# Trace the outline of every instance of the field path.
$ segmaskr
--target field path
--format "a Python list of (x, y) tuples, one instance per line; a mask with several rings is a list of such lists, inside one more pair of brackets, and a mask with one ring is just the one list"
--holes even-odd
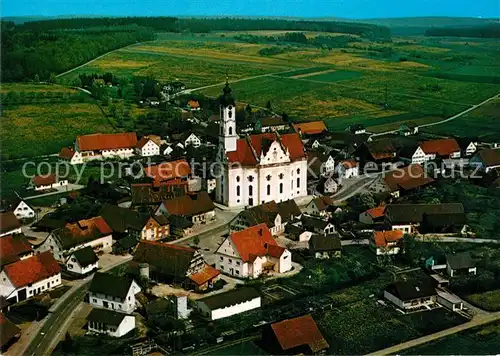
[(299, 79), (309, 77), (328, 73), (337, 71), (337, 69), (327, 69), (329, 70), (320, 71), (311, 73), (301, 74), (290, 77), (289, 78), (295, 79)]
[[(424, 127), (428, 127), (433, 126), (452, 121), (478, 108), (482, 106), (495, 99), (500, 98), (500, 93), (493, 96), (491, 97), (478, 104), (474, 105), (467, 109), (453, 116), (443, 120), (418, 126), (419, 129)], [(388, 134), (397, 132), (399, 130), (393, 130), (389, 131), (379, 133), (373, 134), (372, 133), (372, 137)]]
[(483, 315), (477, 315), (470, 321), (460, 325), (412, 340), (377, 351), (369, 354), (369, 355), (376, 356), (398, 354), (402, 351), (407, 349), (413, 347), (427, 343), (471, 328), (489, 323), (500, 319), (500, 312)]

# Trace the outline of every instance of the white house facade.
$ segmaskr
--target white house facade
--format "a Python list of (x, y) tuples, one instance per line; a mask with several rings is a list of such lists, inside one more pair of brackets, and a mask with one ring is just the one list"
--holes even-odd
[[(232, 291), (217, 295), (201, 299), (196, 302), (197, 307), (203, 316), (211, 320), (215, 320), (228, 317), (261, 307), (261, 297), (258, 292), (250, 288), (239, 288)], [(216, 298), (223, 297), (224, 302), (222, 302)]]
[(35, 213), (34, 209), (29, 206), (24, 200), (21, 200), (14, 210), (14, 215), (19, 219), (24, 219), (33, 218), (35, 217)]
[(137, 154), (143, 157), (156, 156), (160, 154), (160, 146), (152, 140), (145, 138), (147, 139), (142, 140), (144, 139), (139, 140), (136, 150)]
[(128, 158), (134, 156), (137, 143), (137, 137), (134, 131), (126, 133), (104, 134), (100, 133), (78, 136), (75, 142), (75, 151), (80, 152), (83, 162), (94, 160), (99, 160), (111, 158)]
[(187, 147), (188, 145), (192, 145), (194, 147), (199, 147), (201, 144), (201, 140), (193, 133), (191, 133), (186, 139), (184, 143), (184, 146)]
[(81, 275), (85, 275), (93, 271), (98, 269), (98, 258), (95, 253), (91, 247), (87, 247), (75, 251), (70, 255), (66, 262), (66, 266), (67, 270), (73, 273)]
[(302, 142), (298, 134), (288, 134), (268, 133), (252, 135), (239, 140), (236, 130), (236, 113), (235, 102), (231, 95), (231, 90), (227, 84), (221, 97), (220, 116), (219, 149), (217, 160), (219, 171), (217, 175), (216, 194), (216, 200), (220, 203), (229, 207), (235, 207), (254, 206), (274, 200), (279, 202), (307, 195), (307, 159)]
[(343, 161), (338, 164), (335, 169), (335, 174), (336, 172), (341, 182), (343, 179), (347, 179), (359, 176), (359, 166), (357, 162), (353, 160), (346, 160), (348, 161)]
[(132, 313), (136, 308), (136, 299), (135, 295), (141, 291), (140, 286), (135, 281), (124, 278), (103, 273), (96, 273), (94, 276), (89, 289), (89, 302), (92, 306), (117, 311), (124, 313)]
[(136, 327), (134, 316), (108, 310), (100, 309), (93, 309), (87, 319), (88, 321), (87, 326), (89, 332), (100, 334), (104, 334), (118, 338), (124, 336)]

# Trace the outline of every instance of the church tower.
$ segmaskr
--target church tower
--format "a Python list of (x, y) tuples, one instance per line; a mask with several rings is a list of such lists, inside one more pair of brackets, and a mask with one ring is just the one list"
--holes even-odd
[(228, 80), (226, 78), (226, 84), (223, 90), (223, 94), (219, 97), (220, 105), (220, 114), (219, 137), (219, 145), (224, 148), (224, 152), (231, 152), (236, 151), (237, 145), (238, 136), (236, 132), (236, 114), (235, 101), (231, 93), (231, 89), (229, 86)]

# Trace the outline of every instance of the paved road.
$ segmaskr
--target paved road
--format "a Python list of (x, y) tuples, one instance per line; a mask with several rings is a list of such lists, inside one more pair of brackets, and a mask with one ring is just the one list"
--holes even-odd
[[(491, 97), (478, 104), (474, 105), (467, 109), (453, 116), (443, 120), (431, 123), (420, 125), (418, 126), (419, 130), (421, 128), (433, 126), (441, 124), (452, 121), (478, 108), (486, 104), (491, 101), (496, 99), (500, 97), (500, 93), (496, 95)], [(373, 134), (372, 134), (371, 138), (372, 137), (388, 134), (397, 132), (399, 130), (393, 130), (389, 131), (379, 133)]]
[(70, 183), (67, 186), (57, 187), (55, 191), (42, 194), (35, 195), (22, 198), (25, 200), (35, 199), (48, 196), (64, 193), (66, 193), (84, 188), (86, 186)]
[(428, 237), (423, 236), (425, 237), (418, 237), (417, 236), (416, 241), (425, 242), (429, 241), (444, 242), (448, 242), (455, 243), (453, 242), (462, 243), (466, 242), (469, 243), (500, 243), (500, 240), (490, 239), (474, 238), (452, 237)]
[(396, 354), (400, 352), (409, 348), (424, 344), (456, 333), (465, 330), (478, 326), (486, 324), (500, 319), (500, 311), (495, 313), (476, 315), (472, 320), (463, 324), (428, 335), (412, 340), (377, 351), (373, 353), (369, 354), (374, 356)]
[(369, 185), (373, 183), (376, 177), (372, 176), (365, 177), (361, 177), (359, 181), (344, 188), (344, 187), (338, 192), (330, 197), (336, 202), (341, 202), (348, 199), (358, 193), (364, 188)]

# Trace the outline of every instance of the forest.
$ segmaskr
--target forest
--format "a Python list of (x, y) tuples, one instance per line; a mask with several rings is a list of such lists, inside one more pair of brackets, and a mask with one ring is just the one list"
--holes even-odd
[(454, 27), (432, 28), (428, 29), (425, 34), (427, 36), (439, 36), (443, 37), (447, 36), (454, 37), (461, 37), (484, 38), (500, 38), (500, 24), (496, 23), (492, 23), (490, 24), (481, 26), (461, 27)]
[(107, 52), (138, 42), (151, 40), (155, 38), (155, 32), (150, 28), (134, 25), (91, 28), (83, 30), (56, 30), (46, 31), (39, 29), (28, 29), (22, 26), (17, 26), (10, 22), (1, 22), (1, 68), (3, 82), (27, 80), (44, 81), (54, 81), (55, 75), (75, 67)]

